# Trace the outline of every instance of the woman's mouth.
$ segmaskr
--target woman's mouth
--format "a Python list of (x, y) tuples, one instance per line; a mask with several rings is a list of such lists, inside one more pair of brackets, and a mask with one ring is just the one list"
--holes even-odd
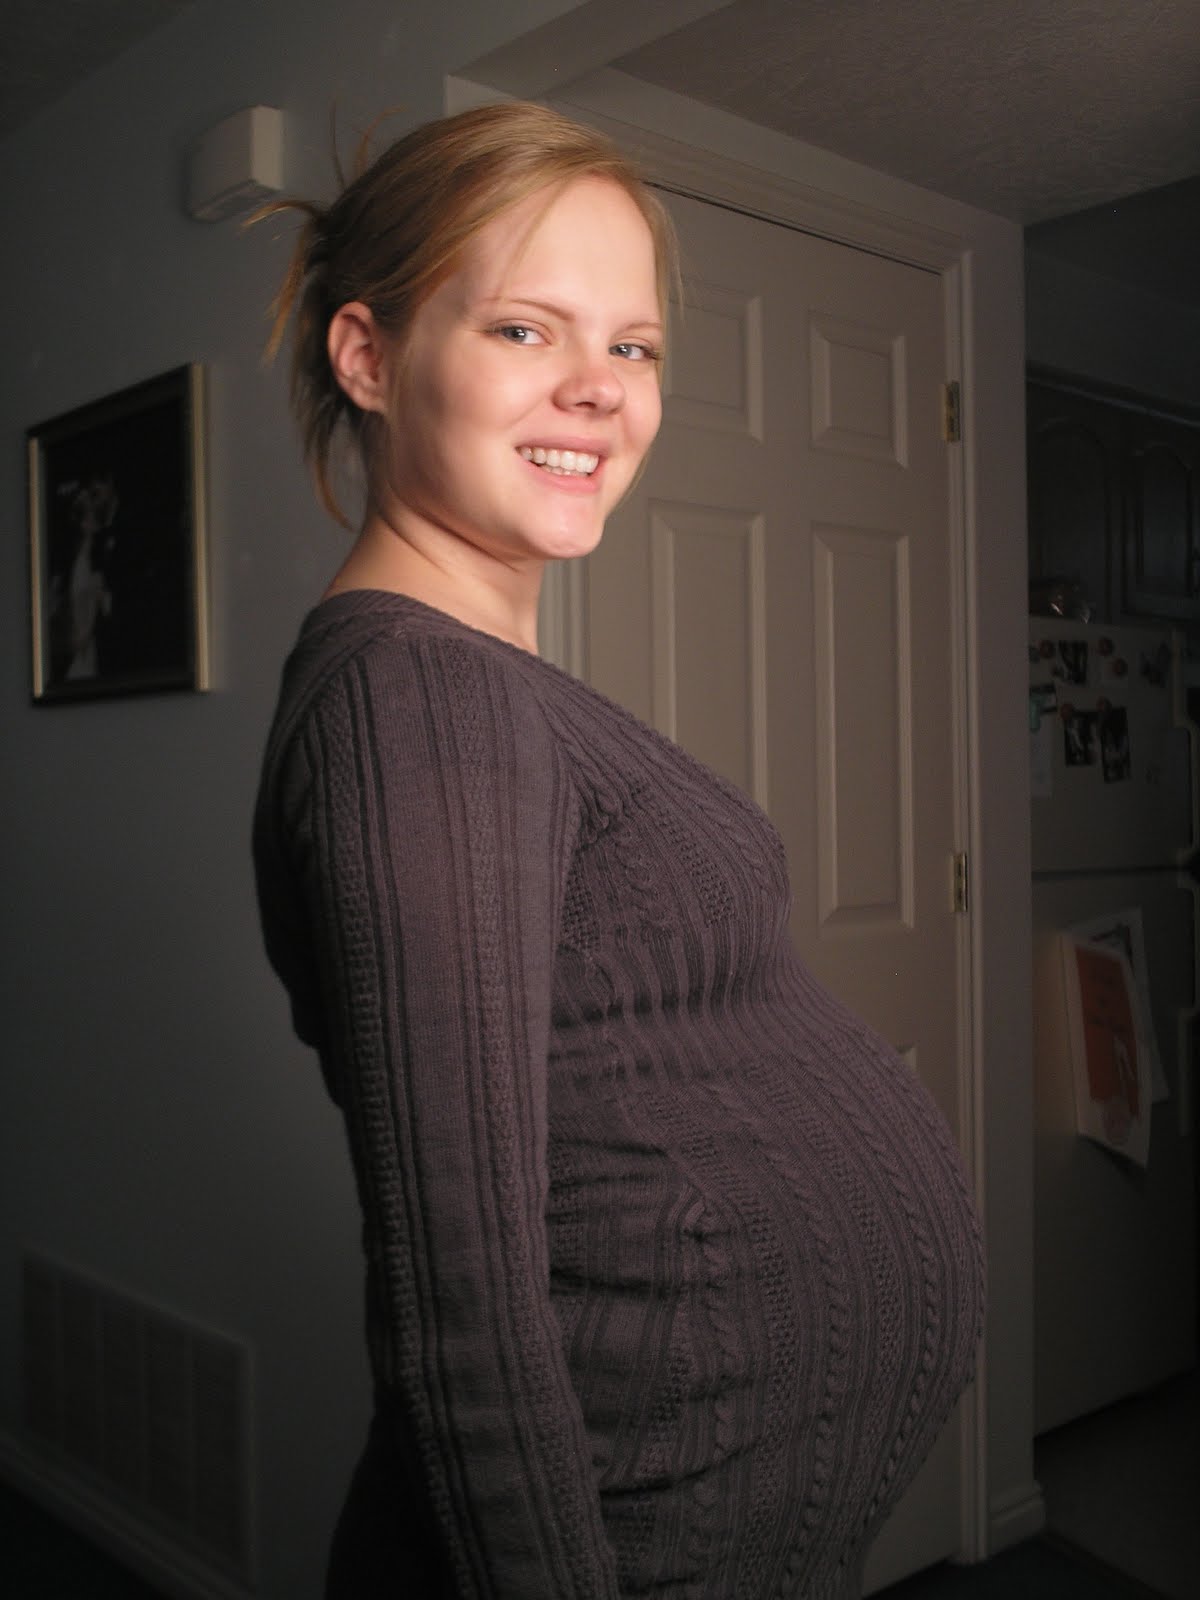
[(536, 447), (520, 447), (518, 452), (523, 459), (555, 475), (564, 476), (589, 476), (596, 470), (600, 459), (598, 455), (574, 450)]

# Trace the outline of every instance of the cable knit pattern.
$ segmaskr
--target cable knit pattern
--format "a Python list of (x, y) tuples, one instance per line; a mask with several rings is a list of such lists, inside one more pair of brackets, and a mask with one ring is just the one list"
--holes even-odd
[(267, 947), (345, 1119), (364, 1214), (369, 1336), (379, 1415), (344, 1518), (328, 1592), (339, 1600), (401, 1595), (509, 1600), (851, 1600), (870, 1539), (917, 1469), (970, 1373), (983, 1305), (979, 1235), (958, 1158), (936, 1108), (903, 1061), (816, 983), (789, 944), (787, 867), (775, 828), (746, 798), (626, 712), (548, 664), (402, 596), (363, 591), (327, 600), (311, 614), (286, 669), (256, 816), (255, 855)]

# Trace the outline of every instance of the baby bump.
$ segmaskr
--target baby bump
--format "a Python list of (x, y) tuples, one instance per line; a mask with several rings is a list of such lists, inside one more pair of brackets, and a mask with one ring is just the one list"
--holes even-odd
[[(559, 1150), (549, 1215), (554, 1298), (614, 1541), (640, 1544), (664, 1517), (681, 1523), (675, 1550), (694, 1548), (682, 1535), (712, 1499), (732, 1518), (728, 1547), (793, 1561), (846, 1543), (891, 1505), (918, 1465), (967, 1374), (978, 1322), (978, 1272), (970, 1213), (920, 1101), (866, 1112), (790, 1059), (749, 1062), (720, 1079), (644, 1091), (621, 1106), (622, 1134), (604, 1153)], [(753, 1593), (758, 1579), (740, 1572), (737, 1593)], [(933, 1173), (914, 1180), (906, 1168), (914, 1163)]]

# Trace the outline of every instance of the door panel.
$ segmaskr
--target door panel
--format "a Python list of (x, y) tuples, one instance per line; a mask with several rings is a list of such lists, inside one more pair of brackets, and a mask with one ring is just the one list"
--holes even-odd
[(766, 807), (766, 670), (764, 534), (762, 518), (729, 511), (657, 501), (651, 511), (653, 723), (707, 764), (720, 771)]
[(913, 927), (913, 816), (909, 687), (912, 677), (907, 537), (857, 529), (813, 528), (815, 685), (816, 839), (818, 877), (817, 928), (821, 938), (868, 929), (898, 933)]
[[(959, 968), (963, 922), (951, 906), (951, 858), (957, 847), (949, 474), (939, 415), (945, 360), (942, 284), (933, 274), (697, 201), (670, 198), (683, 249), (685, 290), (664, 382), (664, 426), (649, 468), (587, 564), (584, 615), (590, 681), (751, 793), (771, 813), (787, 846), (794, 894), (793, 934), (804, 958), (834, 991), (894, 1042), (959, 1129)], [(871, 1564), (873, 1583), (889, 1581), (960, 1548), (961, 1442), (953, 1425), (885, 1531)]]

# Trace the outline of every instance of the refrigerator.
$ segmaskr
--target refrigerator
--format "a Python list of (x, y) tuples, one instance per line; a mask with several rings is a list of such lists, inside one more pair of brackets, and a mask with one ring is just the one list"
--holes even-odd
[[(1197, 1004), (1196, 891), (1184, 867), (1197, 845), (1196, 743), (1185, 715), (1178, 639), (1163, 631), (1034, 616), (1029, 623), (1029, 694), (1034, 945), (1035, 1194), (1035, 1432), (1046, 1431), (1189, 1369), (1196, 1361), (1196, 1194), (1193, 1023)], [(1140, 1159), (1119, 1140), (1087, 1136), (1079, 1095), (1080, 1019), (1089, 1006), (1072, 987), (1073, 947), (1062, 935), (1083, 925), (1085, 941), (1122, 934), (1129, 970), (1140, 984), (1138, 1011), (1149, 1043), (1148, 1143)]]

